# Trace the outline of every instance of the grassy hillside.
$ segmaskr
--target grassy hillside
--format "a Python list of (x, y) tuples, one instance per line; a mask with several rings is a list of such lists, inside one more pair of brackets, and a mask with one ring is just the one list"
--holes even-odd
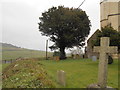
[[(2, 43), (2, 60), (15, 59), (21, 57), (34, 58), (34, 57), (37, 58), (45, 57), (45, 51), (43, 51), (31, 50), (18, 47), (10, 44)], [(51, 56), (53, 54), (49, 52), (48, 55), (49, 56)]]

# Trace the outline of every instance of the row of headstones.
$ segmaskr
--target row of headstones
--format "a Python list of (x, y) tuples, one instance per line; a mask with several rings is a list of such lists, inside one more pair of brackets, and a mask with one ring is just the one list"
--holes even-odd
[(3, 64), (12, 63), (18, 60), (22, 60), (23, 58), (20, 57), (14, 60), (13, 59), (7, 60), (2, 60), (2, 62)]
[[(78, 55), (80, 54), (71, 54), (71, 58), (76, 59), (84, 59), (85, 57), (85, 55), (84, 54)], [(53, 56), (53, 60), (58, 61), (60, 60), (60, 57), (58, 56)], [(96, 56), (95, 55), (95, 57), (96, 57)]]
[(71, 56), (73, 59), (77, 59), (81, 58), (81, 59), (85, 58), (84, 54), (71, 54)]
[[(112, 64), (113, 62), (113, 60), (111, 56), (109, 54), (108, 57), (108, 64)], [(58, 61), (60, 60), (59, 57), (60, 56), (55, 56), (54, 55), (53, 60)], [(93, 56), (91, 57), (92, 61), (97, 61), (97, 56)], [(74, 58), (75, 60), (78, 56), (78, 54), (76, 58)]]
[[(107, 86), (107, 71), (108, 57), (109, 52), (110, 53), (114, 53), (112, 54), (117, 53), (117, 50), (118, 48), (114, 46), (111, 46), (110, 48), (109, 43), (109, 37), (102, 37), (100, 43), (101, 46), (94, 47), (94, 52), (99, 52), (100, 53), (99, 60), (99, 66), (98, 70), (99, 68), (98, 73), (98, 83), (96, 84), (92, 84), (87, 87), (90, 88), (111, 88)], [(66, 82), (65, 84), (65, 72), (61, 70), (57, 72), (58, 76), (58, 81), (61, 85), (65, 86)]]
[(9, 60), (2, 60), (3, 65), (4, 64), (11, 63), (14, 61), (11, 59)]

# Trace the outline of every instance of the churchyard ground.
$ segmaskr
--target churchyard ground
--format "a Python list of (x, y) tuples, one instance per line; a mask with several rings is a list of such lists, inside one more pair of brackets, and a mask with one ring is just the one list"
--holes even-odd
[[(58, 61), (50, 60), (44, 60), (36, 61), (41, 64), (42, 64), (42, 66), (47, 73), (47, 74), (52, 81), (52, 83), (54, 83), (56, 88), (86, 88), (89, 84), (93, 83), (97, 83), (98, 75), (98, 61), (95, 61), (95, 62), (89, 59), (82, 59), (76, 60), (72, 59), (69, 59), (65, 60)], [(108, 65), (108, 83), (107, 85), (112, 87), (114, 88), (118, 88), (118, 60), (114, 60), (114, 63), (110, 65)], [(62, 70), (66, 72), (66, 85), (65, 87), (61, 85), (58, 84), (56, 78), (57, 80), (57, 72), (58, 70)], [(31, 66), (37, 67), (34, 64), (35, 63), (30, 63), (34, 65)], [(28, 74), (28, 72), (24, 72), (22, 73)], [(29, 81), (30, 77), (29, 79), (28, 77), (26, 81), (28, 81)], [(38, 70), (36, 71), (39, 71), (39, 68), (37, 68)], [(29, 66), (27, 69), (29, 70)], [(5, 83), (9, 83), (11, 82), (7, 82)], [(12, 79), (14, 77), (13, 75)], [(25, 83), (29, 84), (27, 82)], [(19, 74), (18, 77), (19, 79)], [(21, 76), (20, 78), (22, 78)]]
[[(45, 65), (46, 66), (44, 66), (48, 73), (52, 78), (55, 82), (56, 80), (56, 74), (57, 70), (62, 70), (66, 72), (66, 86), (64, 87), (69, 88), (86, 88), (86, 86), (92, 83), (96, 83), (98, 78), (98, 61), (96, 62), (93, 61), (88, 59), (75, 60), (69, 59), (70, 60), (65, 60), (56, 62), (51, 60), (47, 61), (43, 60), (45, 61), (40, 61), (41, 63)], [(114, 63), (110, 65), (108, 65), (108, 86), (110, 86), (116, 88), (118, 87), (118, 60), (114, 60)]]

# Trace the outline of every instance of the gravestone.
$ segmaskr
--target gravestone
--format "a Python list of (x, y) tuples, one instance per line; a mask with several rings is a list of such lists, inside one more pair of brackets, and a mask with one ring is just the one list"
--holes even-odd
[(60, 60), (60, 52), (56, 51), (53, 53), (53, 60), (58, 61)]
[(75, 55), (76, 59), (79, 59), (80, 58), (79, 54), (77, 54)]
[(96, 56), (92, 56), (92, 61), (96, 61), (97, 59), (97, 57)]
[(113, 63), (113, 59), (109, 54), (108, 56), (108, 64), (112, 64)]
[(78, 47), (75, 48), (77, 49), (71, 50), (71, 55), (73, 59), (80, 59), (80, 55), (84, 54), (83, 53), (82, 49), (81, 49)]
[(57, 70), (57, 79), (58, 83), (64, 86), (66, 85), (65, 78), (65, 72), (63, 70), (59, 70), (58, 72)]
[(98, 46), (94, 47), (94, 52), (99, 52), (100, 53), (99, 56), (100, 54), (99, 59), (99, 65), (98, 70), (99, 68), (98, 73), (98, 81), (97, 86), (95, 83), (94, 85), (92, 84), (88, 86), (88, 88), (92, 88), (96, 87), (99, 88), (97, 87), (102, 88), (107, 88), (107, 72), (108, 58), (108, 54), (111, 53), (117, 53), (117, 47), (113, 46), (109, 46), (109, 37), (102, 37), (100, 43), (101, 46)]
[(54, 56), (54, 60), (57, 61), (61, 60), (60, 59), (60, 57), (58, 56)]

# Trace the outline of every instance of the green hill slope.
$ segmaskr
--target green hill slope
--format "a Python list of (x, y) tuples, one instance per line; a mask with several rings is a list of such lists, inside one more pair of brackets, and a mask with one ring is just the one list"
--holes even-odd
[[(2, 44), (2, 50), (1, 49), (0, 51), (2, 51), (2, 56), (2, 60), (15, 59), (20, 57), (23, 58), (41, 58), (45, 57), (45, 51), (31, 50), (22, 48), (9, 44), (4, 43), (0, 43), (1, 46)], [(49, 57), (53, 55), (52, 54), (50, 51), (48, 54)]]

